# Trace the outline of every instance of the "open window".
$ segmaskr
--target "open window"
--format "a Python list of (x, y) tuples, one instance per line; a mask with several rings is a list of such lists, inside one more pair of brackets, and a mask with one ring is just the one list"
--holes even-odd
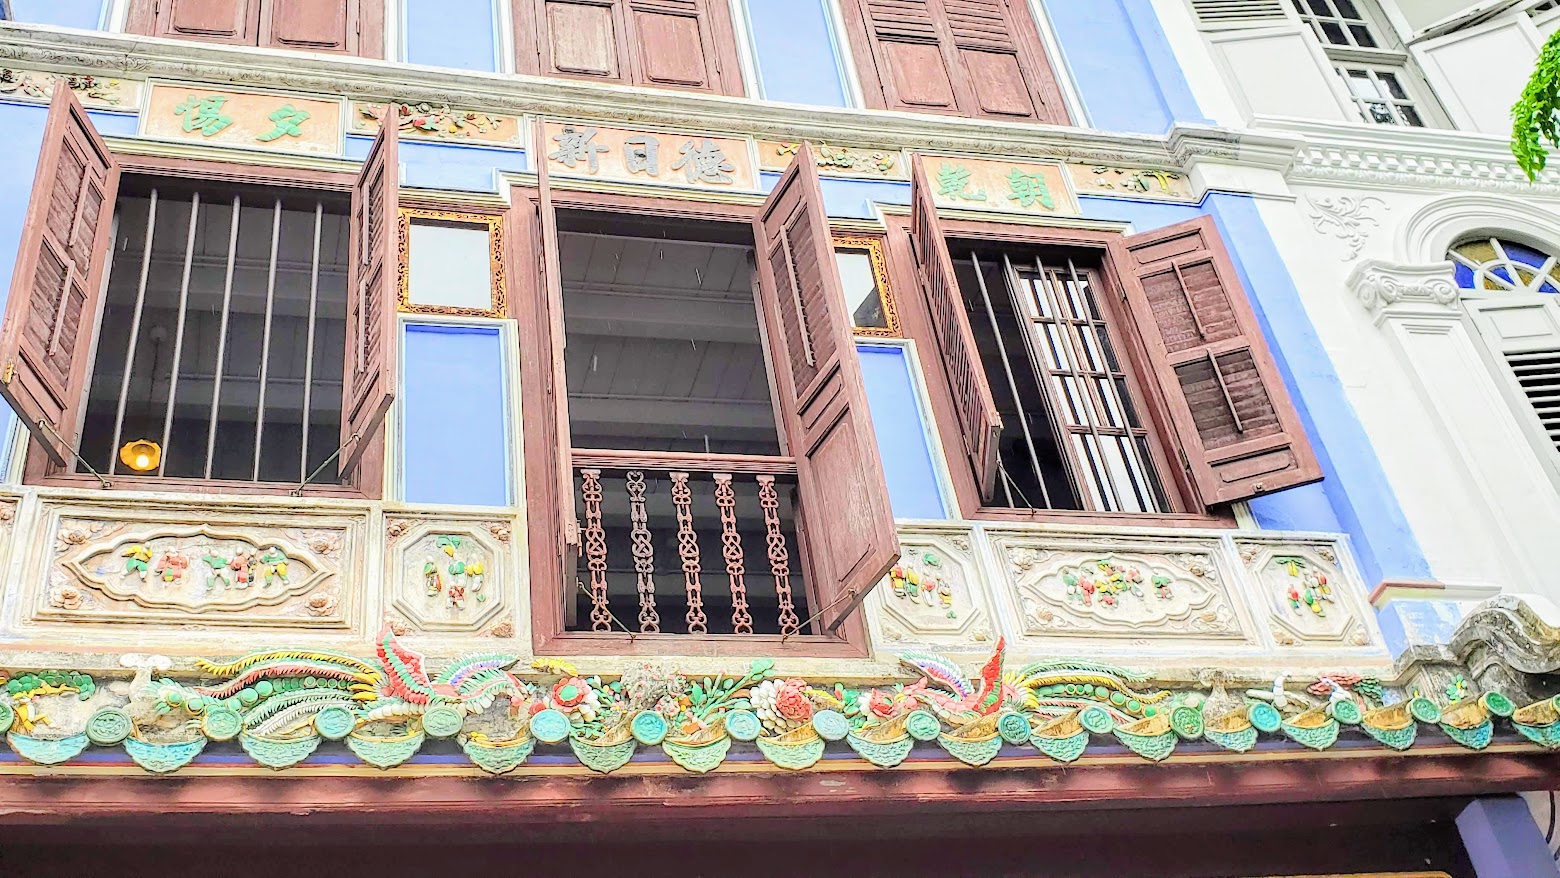
[(381, 135), (355, 187), (350, 177), (326, 185), (251, 183), (258, 175), (226, 165), (120, 166), (68, 89), (54, 97), (0, 342), (0, 391), (36, 437), (27, 478), (70, 484), (97, 481), (157, 489), (284, 490), (304, 482), (377, 497), (379, 431), (394, 392), (396, 134)]
[(546, 413), (526, 423), (528, 456), (533, 514), (533, 590), (539, 648), (562, 653), (601, 650), (603, 638), (631, 636), (648, 649), (688, 649), (685, 638), (762, 637), (821, 654), (861, 654), (863, 626), (855, 609), (900, 552), (812, 160), (809, 152), (794, 164), (761, 211), (690, 202), (669, 205), (553, 191), (544, 177), (537, 193), (535, 244), (547, 291), (533, 315), (522, 315), (522, 343), (551, 356), (527, 357), (530, 410)]
[(199, 41), (380, 58), (384, 56), (384, 0), (132, 0), (126, 30), (131, 33)]
[(739, 96), (744, 92), (729, 4), (726, 0), (513, 0), (517, 72), (560, 76), (633, 85), (691, 90)]
[(841, 7), (868, 107), (1066, 125), (1070, 120), (1033, 16), (1025, 0), (843, 0)]
[(937, 407), (954, 415), (943, 428), (967, 466), (954, 473), (967, 503), (1001, 517), (1067, 513), (1199, 514), (1224, 504), (1318, 479), (1321, 473), (1213, 223), (1205, 218), (1134, 236), (1003, 226), (972, 222), (945, 225), (937, 216), (921, 160), (913, 168), (914, 209), (907, 234), (921, 282), (926, 330), (942, 364), (940, 386), (948, 396)]

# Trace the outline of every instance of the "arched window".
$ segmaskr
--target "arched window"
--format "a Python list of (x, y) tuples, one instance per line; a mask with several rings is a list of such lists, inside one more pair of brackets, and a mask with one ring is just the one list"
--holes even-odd
[(1557, 258), (1533, 248), (1513, 241), (1492, 237), (1467, 240), (1453, 247), (1447, 257), (1456, 264), (1456, 281), (1459, 287), (1466, 290), (1530, 293), (1560, 294), (1560, 277), (1556, 276)]
[(1457, 287), (1470, 293), (1463, 298), (1463, 305), (1484, 340), (1517, 415), (1535, 445), (1560, 477), (1560, 409), (1560, 270), (1560, 259), (1536, 248), (1507, 239), (1481, 236), (1462, 240), (1451, 248), (1447, 258), (1454, 263)]

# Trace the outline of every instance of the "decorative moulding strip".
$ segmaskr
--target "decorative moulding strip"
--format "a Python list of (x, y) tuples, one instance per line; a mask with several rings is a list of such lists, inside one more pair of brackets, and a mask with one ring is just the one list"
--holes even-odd
[(362, 59), (337, 58), (105, 33), (62, 32), (0, 22), (0, 61), (130, 78), (159, 77), (216, 84), (282, 89), (363, 100), (384, 100), (386, 79), (394, 79), (396, 101), (478, 108), (484, 112), (547, 115), (649, 126), (741, 131), (762, 139), (855, 142), (865, 130), (874, 133), (877, 148), (964, 152), (1114, 165), (1180, 169), (1193, 157), (1289, 163), (1295, 143), (1278, 135), (1241, 133), (1204, 126), (1181, 126), (1168, 138), (1132, 134), (1096, 132), (1081, 128), (962, 119), (936, 115), (812, 107), (803, 109), (736, 98), (574, 81), (565, 79), (436, 70)]

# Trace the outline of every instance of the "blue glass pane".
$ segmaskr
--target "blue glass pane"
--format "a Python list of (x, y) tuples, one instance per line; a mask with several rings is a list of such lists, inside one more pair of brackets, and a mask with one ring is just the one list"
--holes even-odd
[(1547, 262), (1548, 256), (1534, 249), (1521, 244), (1502, 240), (1501, 244), (1511, 261), (1535, 267), (1541, 267)]
[(1459, 263), (1456, 267), (1455, 274), (1455, 281), (1458, 287), (1464, 289), (1474, 289), (1474, 274), (1473, 269), (1465, 265)]
[(1552, 294), (1560, 293), (1560, 289), (1557, 289), (1556, 285), (1551, 281), (1546, 280), (1538, 289), (1539, 293)]
[(1488, 274), (1505, 282), (1515, 285), (1508, 268), (1504, 266), (1499, 266), (1488, 269)]

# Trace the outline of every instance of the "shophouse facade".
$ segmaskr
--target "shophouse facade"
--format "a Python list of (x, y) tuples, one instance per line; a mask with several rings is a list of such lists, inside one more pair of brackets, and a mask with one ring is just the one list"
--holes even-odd
[(1421, 4), (1335, 0), (341, 0), (0, 0), (0, 276), (11, 277), (0, 354), (10, 438), (0, 524), (3, 799), (22, 820), (84, 833), (73, 849), (38, 837), (17, 850), (67, 863), (167, 861), (214, 836), (241, 870), (296, 856), (345, 873), (427, 865), (578, 867), (582, 857), (619, 857), (655, 872), (1098, 875), (1538, 875), (1554, 868), (1541, 821), (1560, 763), (1547, 543), (1560, 519), (1557, 176), (1528, 183), (1509, 156), (1501, 120), (1559, 15), (1549, 3)]

